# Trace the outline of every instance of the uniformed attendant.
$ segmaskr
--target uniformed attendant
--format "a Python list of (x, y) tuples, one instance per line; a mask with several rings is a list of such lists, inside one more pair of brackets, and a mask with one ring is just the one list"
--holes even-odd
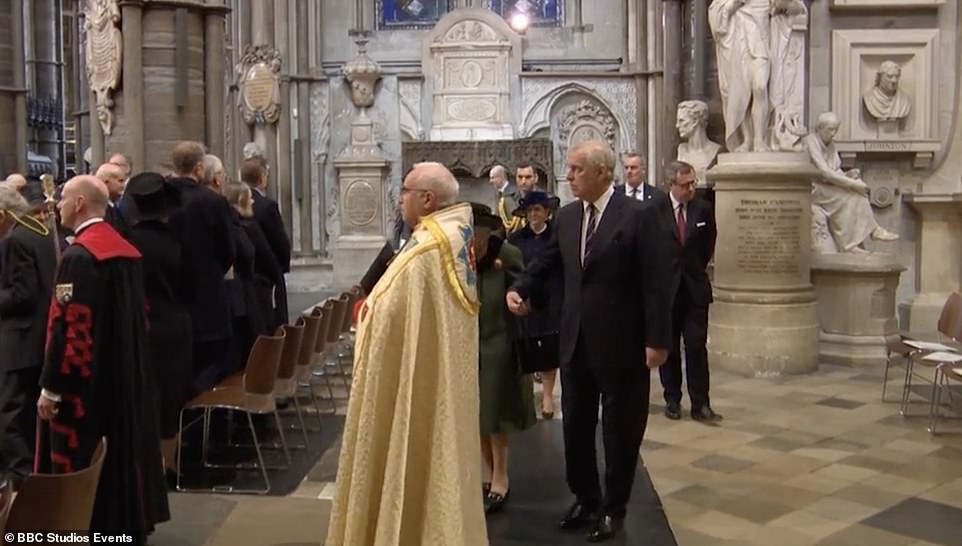
[(518, 364), (514, 343), (517, 336), (517, 321), (508, 311), (505, 301), (506, 292), (524, 268), (520, 250), (504, 240), (502, 220), (485, 205), (472, 204), (474, 215), (474, 247), (477, 264), (479, 301), (479, 347), (480, 429), (484, 467), (488, 480), (483, 484), (486, 513), (494, 513), (501, 509), (508, 497), (510, 486), (508, 474), (508, 434), (530, 428), (536, 421), (533, 403), (533, 386), (529, 375), (523, 375)]

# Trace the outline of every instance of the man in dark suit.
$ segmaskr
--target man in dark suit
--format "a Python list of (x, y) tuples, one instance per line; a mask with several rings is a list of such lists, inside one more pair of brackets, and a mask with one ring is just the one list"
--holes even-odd
[(672, 321), (672, 348), (665, 365), (659, 369), (666, 405), (665, 415), (675, 421), (681, 417), (682, 380), (680, 338), (685, 337), (685, 363), (692, 418), (701, 421), (714, 421), (722, 418), (711, 409), (709, 398), (709, 373), (706, 348), (709, 305), (712, 301), (712, 290), (706, 269), (713, 255), (716, 238), (716, 227), (711, 204), (702, 199), (695, 198), (695, 170), (689, 163), (677, 161), (668, 165), (667, 174), (669, 185), (669, 202), (658, 207), (665, 236), (676, 258), (677, 267), (671, 287), (674, 297)]
[(491, 185), (497, 193), (495, 209), (498, 215), (502, 219), (506, 232), (509, 234), (520, 229), (524, 225), (522, 219), (512, 216), (512, 212), (518, 207), (521, 198), (521, 194), (518, 188), (509, 182), (505, 168), (500, 165), (496, 165), (491, 168), (489, 175), (489, 181)]
[(206, 152), (204, 146), (195, 142), (181, 142), (174, 147), (171, 160), (178, 175), (169, 182), (180, 191), (182, 206), (171, 214), (169, 222), (171, 232), (181, 245), (188, 278), (192, 281), (191, 291), (194, 296), (189, 308), (193, 330), (193, 350), (194, 386), (196, 390), (205, 390), (230, 373), (229, 353), (232, 333), (232, 320), (225, 281), (225, 276), (232, 266), (235, 258), (235, 244), (232, 232), (232, 210), (224, 197), (199, 184), (203, 176), (203, 160)]
[(126, 236), (130, 226), (119, 205), (125, 187), (126, 177), (124, 168), (113, 163), (104, 163), (96, 170), (96, 177), (102, 181), (107, 188), (109, 199), (104, 219), (122, 236)]
[(266, 195), (269, 175), (269, 168), (265, 159), (259, 156), (244, 160), (241, 167), (241, 179), (251, 187), (254, 217), (264, 233), (281, 273), (274, 280), (274, 307), (275, 323), (269, 326), (272, 331), (277, 325), (288, 323), (288, 312), (286, 286), (284, 274), (290, 272), (291, 246), (277, 202)]
[(0, 237), (4, 237), (2, 268), (0, 272), (0, 481), (7, 474), (16, 487), (33, 469), (33, 456), (35, 444), (36, 401), (40, 393), (39, 380), (44, 358), (47, 316), (56, 272), (55, 242), (49, 230), (38, 220), (28, 215), (29, 206), (25, 199), (9, 185), (0, 185)]
[[(511, 313), (526, 315), (530, 295), (548, 284), (548, 277), (560, 270), (564, 277), (564, 296), (562, 306), (560, 360), (562, 372), (562, 398), (567, 484), (577, 499), (559, 524), (564, 529), (577, 529), (591, 524), (586, 538), (595, 543), (615, 536), (622, 525), (633, 482), (640, 446), (646, 426), (651, 369), (664, 363), (670, 344), (670, 295), (662, 288), (670, 283), (674, 264), (660, 238), (648, 236), (658, 227), (656, 210), (615, 191), (611, 183), (615, 163), (613, 153), (605, 143), (590, 141), (575, 147), (568, 155), (567, 178), (576, 200), (557, 212), (554, 233), (542, 255), (533, 262), (505, 298)], [(595, 436), (599, 399), (601, 403), (606, 466), (604, 495), (600, 486), (595, 449)]]
[(625, 176), (625, 184), (617, 186), (618, 192), (622, 192), (627, 196), (642, 202), (655, 199), (660, 200), (666, 197), (665, 192), (658, 188), (645, 183), (646, 170), (644, 159), (638, 153), (628, 153), (623, 156), (623, 161)]

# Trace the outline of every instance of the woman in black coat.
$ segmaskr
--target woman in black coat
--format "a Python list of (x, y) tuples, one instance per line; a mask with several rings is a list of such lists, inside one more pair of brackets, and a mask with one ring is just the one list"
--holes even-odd
[[(521, 250), (525, 268), (545, 250), (552, 232), (549, 220), (552, 211), (557, 208), (557, 198), (550, 197), (544, 192), (536, 191), (530, 193), (522, 199), (514, 215), (526, 217), (526, 226), (511, 236), (510, 242)], [(521, 338), (538, 338), (545, 339), (552, 336), (556, 339), (560, 328), (560, 321), (563, 293), (563, 279), (560, 273), (553, 276), (544, 290), (531, 296), (535, 310), (523, 319)], [(546, 419), (552, 419), (555, 411), (554, 398), (554, 387), (557, 379), (558, 357), (556, 344), (543, 344), (544, 347), (552, 347), (539, 354), (540, 363), (536, 364), (541, 370), (541, 380), (543, 391), (541, 405), (542, 416)]]
[(172, 439), (177, 435), (179, 411), (192, 396), (192, 326), (187, 306), (192, 297), (180, 243), (169, 231), (167, 221), (169, 213), (179, 206), (179, 193), (158, 173), (144, 172), (134, 176), (128, 184), (127, 193), (133, 199), (136, 210), (136, 222), (127, 234), (129, 242), (135, 246), (142, 255), (145, 292), (148, 306), (150, 356), (155, 375), (160, 404), (160, 439)]

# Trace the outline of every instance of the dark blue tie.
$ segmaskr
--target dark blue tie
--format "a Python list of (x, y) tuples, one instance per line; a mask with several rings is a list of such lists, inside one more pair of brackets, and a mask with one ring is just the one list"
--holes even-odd
[(592, 204), (588, 204), (587, 208), (588, 218), (584, 244), (584, 256), (583, 261), (586, 261), (591, 251), (591, 246), (596, 224), (596, 207)]

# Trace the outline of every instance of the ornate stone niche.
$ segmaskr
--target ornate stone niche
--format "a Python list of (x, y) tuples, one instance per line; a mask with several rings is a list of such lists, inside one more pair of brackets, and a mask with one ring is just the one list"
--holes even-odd
[(432, 140), (492, 140), (514, 138), (509, 99), (512, 86), (521, 70), (521, 40), (500, 17), (488, 10), (476, 8), (458, 10), (442, 18), (425, 40), (422, 63), (426, 78), (433, 89), (433, 116), (430, 134)]
[(247, 46), (241, 60), (235, 68), (237, 76), (237, 84), (240, 90), (238, 98), (240, 110), (246, 123), (250, 125), (258, 124), (267, 125), (276, 123), (280, 116), (281, 101), (280, 94), (280, 81), (281, 57), (278, 51), (264, 44)]
[[(888, 29), (884, 30), (837, 30), (833, 32), (833, 67), (832, 108), (839, 116), (842, 126), (835, 140), (845, 167), (853, 166), (856, 156), (890, 156), (894, 153), (909, 154), (916, 168), (927, 168), (941, 147), (938, 122), (939, 97), (935, 74), (939, 61), (939, 29)], [(898, 66), (897, 98), (891, 99), (901, 104), (890, 109), (891, 116), (882, 115), (871, 103), (873, 91), (879, 84), (879, 74), (891, 69)]]
[(613, 150), (617, 149), (617, 123), (608, 109), (602, 105), (590, 99), (583, 99), (562, 109), (559, 113), (557, 130), (561, 157), (566, 157), (570, 149), (586, 141), (597, 140), (606, 142)]

